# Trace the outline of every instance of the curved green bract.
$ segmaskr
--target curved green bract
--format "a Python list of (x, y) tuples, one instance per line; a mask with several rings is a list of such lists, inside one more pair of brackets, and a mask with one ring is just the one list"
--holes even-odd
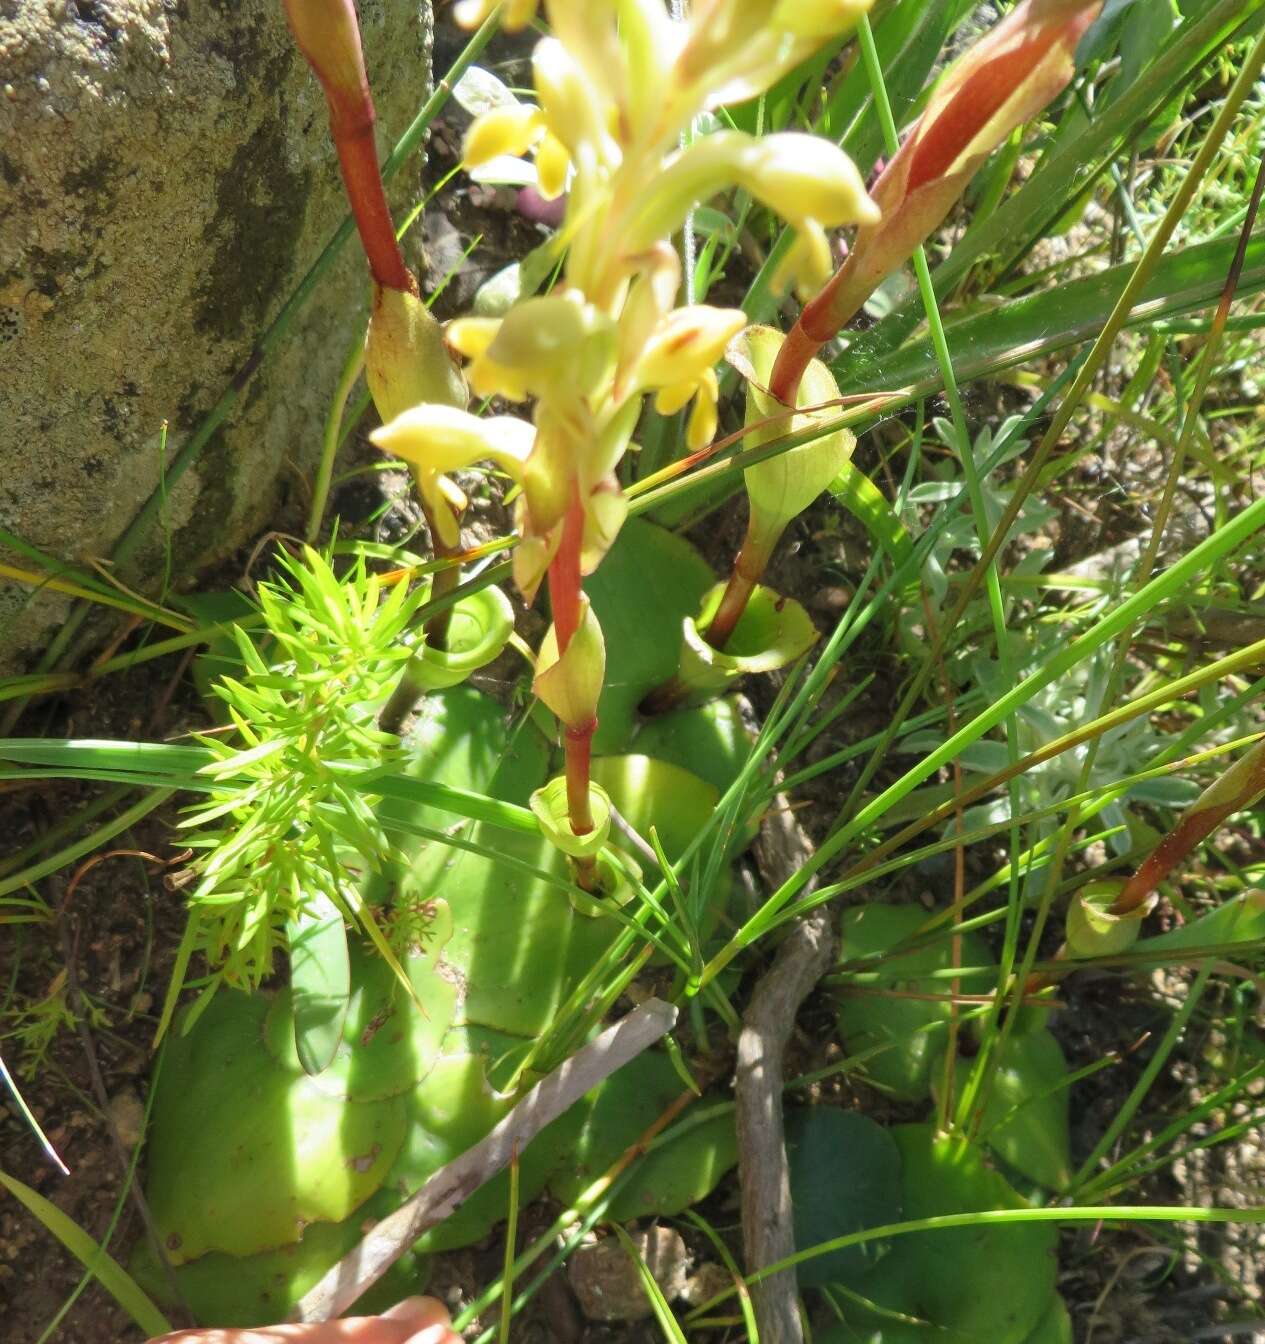
[(701, 635), (715, 615), (726, 586), (717, 584), (706, 594), (696, 618), (683, 620), (678, 679), (696, 699), (714, 697), (743, 676), (780, 670), (808, 651), (819, 635), (801, 604), (759, 584), (755, 587), (736, 626), (722, 650), (714, 649)]
[(498, 587), (490, 585), (461, 599), (452, 609), (445, 645), (442, 650), (425, 643), (418, 649), (409, 674), (417, 684), (430, 690), (439, 690), (455, 686), (499, 656), (513, 632), (514, 614), (509, 600)]
[[(1055, 1293), (1057, 1229), (1049, 1224), (1021, 1223), (1004, 1226), (990, 1225), (911, 1233), (893, 1239), (890, 1250), (870, 1273), (855, 1281), (855, 1296), (849, 1296), (844, 1307), (846, 1322), (861, 1331), (861, 1337), (891, 1344), (1024, 1344), (1051, 1311)], [(1023, 1207), (1023, 1201), (1001, 1176), (989, 1168), (980, 1149), (962, 1140), (937, 1137), (930, 1125), (900, 1125), (891, 1130), (901, 1154), (904, 1218), (911, 1221), (953, 1213)]]
[[(881, 984), (860, 986), (840, 997), (838, 1018), (840, 1032), (849, 1056), (875, 1051), (857, 1066), (878, 1086), (903, 1100), (921, 1100), (929, 1094), (933, 1063), (943, 1053), (944, 1027), (951, 1017), (949, 980), (926, 978), (933, 972), (946, 970), (951, 964), (950, 938), (941, 930), (936, 942), (914, 951), (901, 953), (865, 969), (879, 972)], [(846, 962), (886, 953), (915, 937), (927, 922), (927, 913), (917, 907), (870, 905), (846, 911), (841, 924), (841, 959)], [(991, 966), (992, 956), (979, 936), (969, 932), (961, 936), (961, 964), (969, 968)], [(961, 976), (961, 991), (976, 994), (990, 991), (995, 978), (990, 971), (977, 971)], [(884, 996), (883, 990), (941, 996), (935, 1000)]]
[(268, 1005), (266, 996), (218, 993), (188, 1036), (175, 1036), (167, 1051), (153, 1111), (148, 1157), (150, 1207), (170, 1259), (178, 1265), (212, 1251), (252, 1253), (293, 1243), (311, 1222), (341, 1222), (377, 1189), (405, 1137), (406, 1109), (401, 1097), (361, 1106), (324, 1094), (306, 1074), (280, 1067), (262, 1045), (262, 1024)]
[(608, 839), (611, 821), (609, 799), (600, 785), (590, 784), (589, 803), (593, 824), (586, 833), (578, 834), (572, 826), (568, 802), (568, 782), (565, 776), (558, 775), (531, 795), (530, 805), (543, 833), (558, 850), (572, 858), (596, 858)]

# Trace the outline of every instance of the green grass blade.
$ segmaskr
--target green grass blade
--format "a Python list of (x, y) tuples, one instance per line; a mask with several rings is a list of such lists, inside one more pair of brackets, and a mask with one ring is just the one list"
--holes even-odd
[(37, 1192), (18, 1180), (0, 1170), (0, 1184), (15, 1198), (92, 1273), (109, 1293), (149, 1337), (169, 1332), (172, 1326), (125, 1270), (68, 1216)]

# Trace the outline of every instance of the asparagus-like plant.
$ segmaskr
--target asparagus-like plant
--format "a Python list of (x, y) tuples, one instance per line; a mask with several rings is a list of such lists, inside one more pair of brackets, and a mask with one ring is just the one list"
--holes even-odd
[[(492, 108), (475, 121), (466, 139), (465, 160), (471, 168), (499, 155), (534, 152), (542, 193), (568, 195), (560, 242), (567, 248), (561, 283), (553, 293), (520, 301), (503, 319), (461, 319), (449, 327), (449, 341), (470, 360), (466, 374), (475, 393), (518, 402), (534, 399), (532, 431), (432, 407), (379, 436), (434, 479), (453, 465), (450, 450), (461, 424), (471, 458), (512, 456), (522, 488), (516, 508), (515, 580), (528, 601), (547, 579), (553, 622), (538, 662), (534, 689), (563, 725), (566, 785), (541, 794), (535, 806), (549, 809), (551, 834), (588, 837), (607, 810), (589, 780), (589, 762), (605, 659), (602, 631), (581, 586), (614, 542), (627, 510), (614, 469), (629, 446), (646, 393), (666, 412), (693, 402), (686, 439), (693, 449), (709, 441), (716, 422), (716, 361), (747, 320), (742, 312), (703, 305), (675, 306), (682, 270), (671, 239), (697, 202), (737, 184), (784, 215), (800, 240), (790, 262), (795, 277), (821, 282), (826, 228), (878, 219), (854, 165), (836, 146), (807, 134), (787, 133), (759, 138), (724, 129), (681, 148), (682, 133), (703, 110), (758, 95), (823, 42), (868, 9), (870, 0), (699, 0), (686, 18), (671, 18), (660, 0), (623, 0), (616, 4), (553, 0), (545, 6), (553, 35), (537, 44), (532, 61), (537, 104)], [(593, 887), (597, 868), (588, 845), (569, 844), (581, 883)], [(476, 21), (488, 6), (467, 3), (461, 17)], [(513, 18), (526, 22), (535, 6), (515, 5)]]

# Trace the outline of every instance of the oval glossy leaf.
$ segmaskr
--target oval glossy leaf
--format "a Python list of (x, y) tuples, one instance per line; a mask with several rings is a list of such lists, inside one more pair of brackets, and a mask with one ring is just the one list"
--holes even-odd
[[(860, 985), (852, 992), (844, 988), (839, 999), (839, 1029), (849, 1056), (875, 1050), (857, 1068), (875, 1084), (901, 1100), (920, 1100), (929, 1095), (932, 1067), (944, 1048), (944, 1030), (952, 1012), (946, 998), (952, 983), (945, 978), (927, 979), (931, 972), (944, 971), (951, 963), (950, 937), (943, 931), (933, 944), (865, 967), (880, 974), (880, 983)], [(872, 904), (846, 911), (841, 925), (841, 961), (885, 953), (914, 937), (927, 921), (927, 912), (915, 907)], [(962, 965), (971, 968), (989, 967), (993, 961), (989, 950), (978, 936), (968, 932), (962, 939)], [(978, 970), (961, 978), (963, 993), (985, 993), (992, 987), (994, 975)], [(920, 998), (898, 996), (940, 996)]]
[[(439, 1057), (441, 1044), (455, 1015), (458, 989), (438, 971), (439, 957), (453, 930), (448, 905), (438, 900), (430, 903), (430, 919), (417, 932), (429, 942), (425, 949), (403, 954), (400, 960), (423, 1012), (401, 985), (390, 966), (373, 951), (355, 944), (351, 958), (351, 986), (344, 1031), (327, 1068), (311, 1081), (323, 1095), (359, 1102), (376, 1101), (403, 1093), (427, 1076)], [(281, 1067), (292, 1071), (302, 1067), (296, 1050), (297, 1036), (291, 995), (283, 990), (274, 998), (264, 1021), (264, 1045)]]
[[(889, 1131), (858, 1112), (823, 1106), (787, 1113), (785, 1131), (797, 1251), (868, 1228), (901, 1221), (903, 1204), (900, 1152)], [(836, 1284), (854, 1285), (887, 1251), (887, 1244), (874, 1241), (819, 1256), (796, 1266), (800, 1288)]]
[(154, 1104), (148, 1153), (150, 1208), (170, 1259), (177, 1265), (214, 1250), (243, 1255), (294, 1243), (310, 1222), (342, 1222), (378, 1188), (404, 1138), (406, 1115), (402, 1098), (354, 1105), (320, 1091), (314, 1079), (279, 1066), (260, 1041), (267, 998), (226, 991), (217, 995), (192, 1031), (170, 1039)]
[[(549, 1183), (551, 1195), (569, 1205), (657, 1120), (684, 1090), (684, 1084), (666, 1054), (650, 1050), (616, 1072), (572, 1110), (581, 1119), (577, 1130), (541, 1134), (557, 1150), (557, 1168)], [(732, 1112), (728, 1111), (700, 1125), (681, 1122), (654, 1152), (639, 1160), (611, 1207), (610, 1217), (620, 1219), (674, 1213), (704, 1197), (737, 1160)]]
[[(1047, 1224), (983, 1225), (907, 1234), (893, 1239), (889, 1253), (856, 1286), (857, 1297), (913, 1322), (889, 1334), (891, 1315), (881, 1316), (849, 1299), (844, 1310), (849, 1323), (861, 1329), (861, 1337), (944, 1344), (1022, 1344), (1047, 1313), (1055, 1285), (1057, 1229)], [(1023, 1207), (1023, 1200), (986, 1162), (981, 1150), (961, 1140), (937, 1137), (929, 1125), (900, 1125), (891, 1131), (901, 1153), (904, 1219), (912, 1221), (946, 1214)]]
[[(1061, 1046), (1047, 1029), (1011, 1035), (992, 1073), (987, 1100), (975, 1136), (1011, 1168), (1049, 1191), (1064, 1192), (1070, 1180), (1069, 1092), (1065, 1082), (1068, 1070)], [(956, 1076), (959, 1095), (971, 1071), (971, 1061), (958, 1059)], [(940, 1075), (933, 1070), (933, 1081)]]
[[(364, 1236), (363, 1209), (339, 1224), (316, 1223), (305, 1229), (299, 1241), (289, 1246), (240, 1258), (215, 1251), (173, 1270), (181, 1301), (172, 1301), (170, 1283), (143, 1241), (132, 1264), (138, 1280), (159, 1300), (183, 1311), (187, 1308), (199, 1326), (250, 1327), (265, 1321), (285, 1321), (304, 1294)], [(424, 1286), (426, 1265), (423, 1258), (408, 1251), (367, 1294), (357, 1301), (355, 1313), (367, 1315), (386, 1310)]]
[(631, 519), (622, 528), (615, 544), (597, 571), (585, 580), (585, 588), (604, 634), (607, 656), (607, 676), (598, 707), (599, 724), (593, 743), (594, 754), (607, 754), (627, 749), (637, 721), (636, 706), (651, 691), (673, 676), (677, 669), (683, 619), (696, 615), (705, 592), (715, 583), (715, 575), (696, 549), (683, 539), (642, 519)]
[(735, 698), (712, 700), (698, 707), (670, 712), (645, 721), (633, 742), (638, 752), (685, 768), (723, 793), (729, 788), (744, 767), (754, 738), (744, 723)]

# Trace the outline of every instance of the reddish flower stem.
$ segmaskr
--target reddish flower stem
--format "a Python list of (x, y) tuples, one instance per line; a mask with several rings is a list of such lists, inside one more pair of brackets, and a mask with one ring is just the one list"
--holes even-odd
[(294, 39), (321, 84), (327, 102), (331, 135), (338, 153), (345, 189), (374, 281), (386, 288), (418, 294), (417, 282), (406, 265), (396, 237), (380, 171), (374, 134), (376, 116), (365, 67), (356, 10), (351, 0), (286, 0), (286, 9)]
[(338, 154), (346, 191), (373, 278), (382, 287), (419, 295), (417, 280), (405, 263), (396, 235), (381, 176), (373, 132), (374, 116), (372, 101), (366, 96), (364, 118), (343, 130), (334, 115), (334, 108), (331, 103), (331, 130)]
[[(562, 537), (557, 553), (548, 570), (549, 591), (559, 658), (565, 653), (579, 626), (582, 606), (581, 564), (584, 518), (578, 483), (572, 480), (571, 501), (564, 519)], [(592, 738), (598, 724), (594, 716), (587, 724), (564, 725), (564, 746), (568, 809), (572, 829), (579, 836), (594, 829), (589, 791)], [(576, 861), (580, 885), (589, 890), (596, 881), (596, 863), (591, 859)]]
[(724, 592), (714, 617), (702, 635), (707, 643), (717, 650), (723, 650), (738, 624), (757, 585), (763, 576), (777, 539), (760, 550), (753, 544), (749, 524), (747, 533), (737, 554)]

